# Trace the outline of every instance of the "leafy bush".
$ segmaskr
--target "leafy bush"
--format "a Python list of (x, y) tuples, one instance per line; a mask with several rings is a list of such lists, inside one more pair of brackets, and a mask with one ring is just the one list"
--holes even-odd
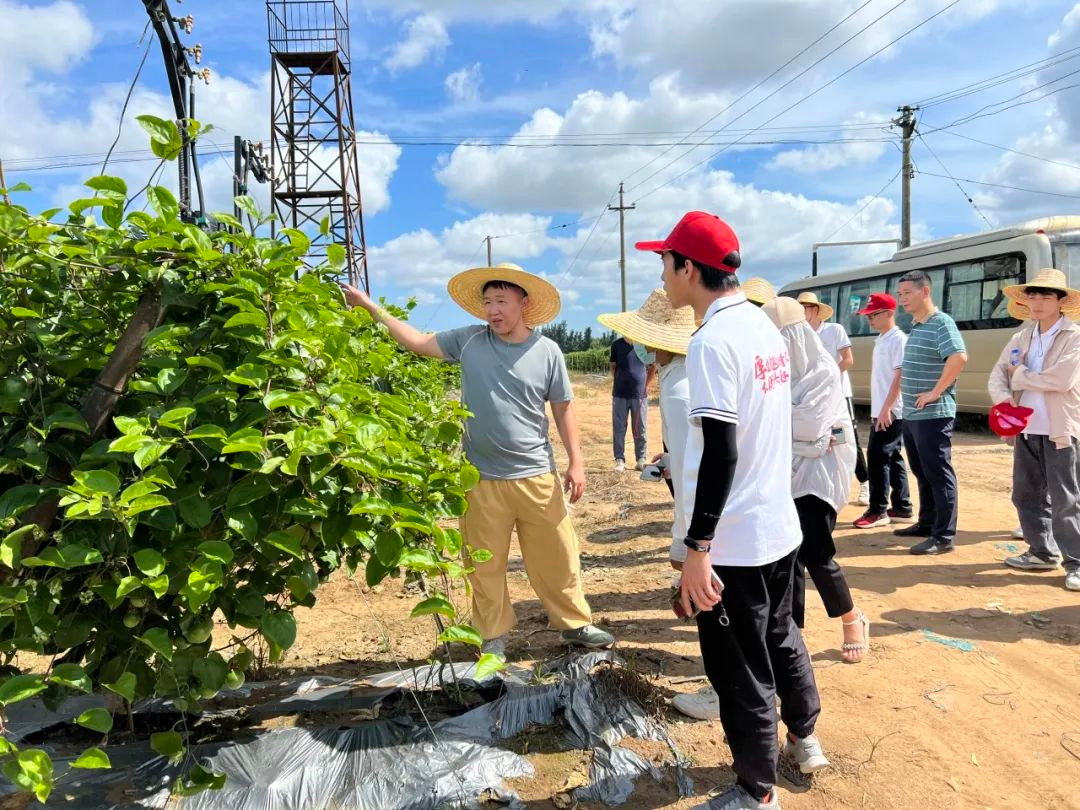
[(565, 355), (568, 370), (590, 373), (597, 373), (608, 374), (610, 369), (610, 347), (598, 347), (590, 350), (570, 353)]
[[(459, 453), (462, 408), (445, 397), (446, 367), (402, 353), (364, 311), (348, 311), (333, 280), (345, 251), (332, 248), (329, 268), (300, 274), (309, 238), (297, 230), (282, 230), (283, 241), (253, 236), (228, 214), (213, 215), (220, 229), (210, 233), (180, 220), (177, 202), (165, 187), (147, 189), (152, 214), (133, 210), (122, 179), (97, 176), (86, 183), (93, 194), (60, 210), (33, 215), (19, 205), (0, 204), (0, 654), (6, 668), (0, 684), (0, 708), (39, 694), (55, 704), (68, 693), (107, 689), (118, 706), (151, 696), (171, 697), (183, 712), (224, 688), (239, 686), (252, 659), (251, 640), (261, 636), (275, 661), (296, 639), (294, 607), (314, 605), (317, 586), (338, 568), (362, 569), (370, 586), (404, 569), (445, 578), (464, 575), (461, 535), (440, 523), (466, 509), (465, 494), (479, 476)], [(44, 802), (56, 777), (47, 754), (0, 739), (4, 775)], [(192, 765), (176, 790), (183, 793), (220, 785), (223, 778)], [(457, 619), (448, 592), (432, 595), (414, 611)], [(178, 732), (164, 732), (151, 739), (159, 753), (180, 759), (186, 750)], [(96, 709), (72, 720), (104, 736), (114, 725), (110, 712)], [(158, 145), (178, 138), (174, 123), (144, 119)], [(233, 628), (232, 643), (213, 648), (211, 635), (217, 613)], [(451, 624), (440, 640), (481, 642), (472, 627)], [(108, 767), (108, 757), (95, 746), (71, 767)], [(249, 198), (237, 199), (258, 223), (266, 223)], [(28, 653), (43, 657), (37, 666), (25, 666)]]

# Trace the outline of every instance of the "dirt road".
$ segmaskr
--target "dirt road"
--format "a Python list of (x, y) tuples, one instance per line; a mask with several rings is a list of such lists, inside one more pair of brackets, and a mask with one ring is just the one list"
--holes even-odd
[[(852, 505), (843, 511), (836, 546), (857, 602), (873, 623), (871, 655), (858, 666), (840, 662), (840, 620), (828, 620), (816, 595), (809, 595), (807, 636), (824, 707), (817, 731), (835, 768), (818, 776), (811, 790), (802, 794), (780, 791), (785, 809), (816, 808), (1080, 808), (1080, 595), (1063, 590), (1063, 574), (1009, 573), (1000, 562), (1019, 545), (1008, 536), (1017, 519), (1009, 500), (1011, 451), (987, 433), (957, 435), (954, 456), (960, 480), (960, 521), (956, 552), (943, 558), (915, 558), (887, 529), (861, 532), (849, 526), (862, 510)], [(620, 654), (667, 695), (699, 688), (703, 683), (684, 680), (701, 675), (695, 630), (672, 617), (667, 601), (671, 572), (667, 562), (671, 500), (665, 487), (611, 471), (610, 402), (604, 380), (578, 378), (576, 385), (590, 487), (574, 513), (582, 544), (585, 586), (597, 621), (616, 634)], [(341, 576), (325, 586), (314, 609), (300, 612), (300, 641), (284, 663), (290, 668), (349, 676), (394, 668), (396, 662), (423, 661), (431, 654), (434, 635), (429, 623), (405, 619), (419, 597), (391, 581), (366, 594)], [(569, 807), (564, 792), (584, 782), (587, 753), (546, 749), (539, 739), (527, 750), (537, 769), (537, 778), (514, 783), (530, 808)], [(734, 781), (720, 723), (691, 722), (672, 711), (668, 717), (673, 737), (693, 762), (692, 774), (698, 794)], [(513, 553), (510, 580), (520, 622), (507, 649), (512, 660), (542, 660), (561, 651), (525, 578), (519, 554)], [(670, 777), (661, 785), (642, 778), (628, 808), (686, 808), (701, 800), (679, 799)], [(650, 449), (660, 450), (659, 414), (654, 402), (649, 415)], [(388, 642), (380, 633), (380, 621), (393, 628)]]

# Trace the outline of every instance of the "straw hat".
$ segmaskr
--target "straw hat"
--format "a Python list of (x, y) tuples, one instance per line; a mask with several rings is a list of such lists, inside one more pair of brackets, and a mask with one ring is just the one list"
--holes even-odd
[[(1022, 311), (1028, 311), (1025, 296), (1027, 288), (1033, 287), (1064, 291), (1066, 295), (1061, 301), (1061, 308), (1064, 313), (1071, 318), (1080, 315), (1080, 292), (1069, 287), (1064, 273), (1058, 269), (1047, 268), (1040, 270), (1024, 284), (1006, 286), (1001, 290), (1010, 300), (1022, 305)], [(1030, 311), (1026, 317), (1030, 319)]]
[(806, 321), (805, 311), (798, 301), (786, 296), (779, 296), (766, 303), (762, 308), (775, 325), (780, 328)]
[(523, 319), (527, 326), (539, 326), (553, 321), (560, 311), (561, 303), (559, 293), (551, 283), (540, 277), (526, 271), (516, 264), (502, 263), (495, 267), (482, 267), (463, 271), (450, 279), (447, 289), (454, 302), (480, 320), (487, 320), (483, 305), (483, 287), (490, 281), (503, 281), (517, 285), (526, 291), (528, 300)]
[(759, 277), (755, 277), (745, 280), (741, 285), (741, 290), (749, 301), (763, 305), (775, 298), (777, 294), (775, 289), (771, 283), (764, 279)]
[(805, 291), (799, 295), (797, 301), (804, 306), (809, 306), (811, 305), (820, 307), (821, 320), (826, 321), (833, 317), (834, 311), (833, 307), (820, 301), (815, 293), (810, 291)]
[(687, 354), (689, 341), (696, 328), (694, 310), (689, 306), (673, 309), (665, 292), (661, 289), (655, 289), (637, 311), (600, 315), (598, 319), (600, 323), (633, 342), (681, 355)]
[(1031, 314), (1029, 309), (1026, 304), (1021, 302), (1010, 299), (1007, 305), (1008, 316), (1021, 321), (1031, 320)]

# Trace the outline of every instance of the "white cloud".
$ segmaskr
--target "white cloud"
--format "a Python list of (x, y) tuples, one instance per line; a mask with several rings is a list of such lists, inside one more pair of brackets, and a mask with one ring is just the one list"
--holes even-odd
[(438, 17), (428, 14), (423, 14), (407, 21), (405, 25), (405, 39), (395, 45), (391, 53), (384, 63), (386, 67), (392, 70), (408, 69), (417, 67), (432, 57), (440, 54), (450, 45), (450, 39), (445, 27)]
[[(821, 133), (823, 139), (834, 137), (851, 141), (845, 143), (815, 144), (805, 148), (788, 150), (779, 153), (766, 164), (767, 168), (793, 171), (806, 174), (823, 172), (841, 168), (872, 164), (890, 148), (885, 141), (858, 140), (876, 137), (889, 137), (882, 130), (853, 129), (849, 130), (840, 130), (836, 133)], [(859, 113), (845, 121), (845, 125), (857, 125), (872, 121), (887, 120), (887, 116)]]
[(448, 95), (453, 102), (460, 104), (471, 104), (477, 102), (479, 95), (479, 90), (482, 80), (482, 72), (480, 63), (474, 63), (473, 65), (463, 68), (448, 75), (445, 80), (445, 87)]
[(87, 57), (97, 38), (93, 24), (81, 7), (68, 0), (60, 0), (44, 5), (30, 6), (5, 0), (0, 1), (0, 71), (5, 83), (27, 81), (34, 71), (40, 70), (60, 75)]

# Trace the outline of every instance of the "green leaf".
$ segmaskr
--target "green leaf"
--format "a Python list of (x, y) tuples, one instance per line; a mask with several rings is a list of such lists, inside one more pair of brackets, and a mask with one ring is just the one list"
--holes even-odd
[(120, 490), (120, 481), (115, 474), (107, 470), (100, 469), (88, 471), (74, 471), (72, 475), (81, 487), (91, 492), (112, 496)]
[(44, 691), (47, 687), (42, 675), (24, 674), (11, 677), (0, 683), (0, 706), (5, 706), (28, 699)]
[(0, 563), (13, 570), (18, 567), (21, 556), (21, 547), (24, 540), (42, 532), (36, 524), (27, 524), (6, 535), (0, 545)]
[(126, 201), (127, 191), (127, 186), (124, 180), (119, 177), (102, 175), (90, 179), (85, 182), (86, 186), (98, 192), (103, 196), (107, 196), (120, 202)]
[(167, 221), (174, 221), (178, 219), (179, 215), (179, 206), (175, 197), (168, 189), (162, 186), (152, 186), (147, 191), (147, 196), (151, 205), (159, 217)]
[(261, 221), (263, 217), (254, 200), (249, 196), (238, 196), (234, 198), (234, 202), (240, 210), (246, 213), (257, 222)]
[(204, 497), (200, 493), (180, 500), (177, 505), (182, 520), (190, 527), (196, 529), (202, 529), (209, 525), (212, 519), (212, 510)]
[(469, 554), (470, 560), (474, 563), (482, 563), (487, 562), (493, 557), (492, 552), (486, 549), (470, 549)]
[(180, 134), (174, 121), (162, 119), (151, 115), (139, 115), (136, 119), (140, 125), (151, 137), (152, 141), (165, 145), (172, 144), (180, 139)]
[(145, 644), (157, 653), (167, 660), (171, 661), (173, 654), (173, 645), (167, 630), (159, 627), (148, 630), (141, 636), (134, 637)]
[(100, 563), (104, 560), (100, 551), (78, 544), (70, 544), (60, 548), (50, 547), (45, 549), (38, 555), (34, 557), (27, 557), (22, 560), (23, 566), (44, 566), (68, 569)]
[(204, 557), (221, 563), (227, 566), (234, 558), (234, 553), (232, 547), (228, 544), (222, 541), (207, 541), (202, 543), (198, 546), (198, 550)]
[(117, 428), (125, 435), (136, 434), (145, 434), (146, 428), (139, 420), (128, 417), (118, 416), (112, 419)]
[(225, 685), (229, 670), (227, 663), (218, 653), (210, 653), (206, 658), (195, 660), (191, 671), (202, 688), (216, 692), (220, 691)]
[(66, 405), (60, 405), (53, 409), (46, 418), (43, 426), (47, 433), (57, 428), (63, 428), (82, 433), (89, 433), (89, 427), (82, 415), (75, 409)]
[(45, 487), (34, 485), (21, 485), (8, 488), (0, 497), (0, 519), (17, 516), (31, 507), (37, 504), (48, 491)]
[(186, 357), (186, 363), (191, 367), (202, 367), (209, 368), (219, 373), (223, 373), (224, 367), (221, 358), (215, 355), (204, 355), (200, 356)]
[(134, 702), (135, 698), (135, 692), (137, 680), (135, 675), (129, 672), (124, 672), (115, 683), (109, 684), (107, 683), (101, 684), (107, 689), (119, 695), (124, 698), (130, 703)]
[(152, 465), (169, 449), (169, 444), (162, 442), (152, 440), (145, 443), (137, 450), (133, 453), (133, 460), (138, 467), (143, 470)]
[(123, 209), (119, 203), (109, 205), (102, 206), (101, 216), (105, 224), (115, 230), (119, 230), (123, 223), (124, 214)]
[(403, 537), (396, 532), (384, 532), (377, 535), (375, 546), (375, 554), (381, 563), (388, 568), (392, 568), (398, 565), (404, 545)]
[(92, 747), (84, 751), (77, 760), (71, 763), (71, 768), (92, 769), (107, 769), (111, 768), (111, 761), (105, 752), (96, 747)]
[(167, 496), (153, 494), (138, 498), (129, 505), (127, 509), (128, 516), (132, 516), (164, 506), (172, 505), (170, 500)]
[(142, 582), (137, 576), (124, 576), (117, 585), (116, 598), (120, 599), (137, 590), (142, 587)]
[(433, 614), (438, 614), (453, 619), (456, 615), (456, 611), (453, 605), (445, 598), (441, 596), (435, 596), (424, 600), (414, 607), (410, 614), (412, 618), (416, 618)]
[(147, 578), (143, 580), (143, 584), (154, 593), (157, 598), (160, 598), (167, 593), (170, 581), (167, 575), (163, 574), (152, 578)]
[(134, 552), (133, 557), (137, 568), (144, 574), (149, 577), (155, 577), (162, 573), (165, 569), (165, 559), (161, 553), (152, 549), (141, 549)]
[(40, 319), (41, 315), (37, 312), (24, 307), (20, 307), (12, 307), (9, 311), (14, 318), (21, 319)]
[(176, 764), (182, 760), (186, 750), (183, 739), (180, 734), (174, 731), (151, 733), (150, 742), (152, 749), (160, 755), (167, 758), (171, 763)]
[(112, 716), (106, 709), (100, 708), (94, 708), (83, 712), (75, 720), (76, 724), (83, 727), (106, 735), (113, 728), (113, 720)]
[(219, 790), (223, 788), (226, 782), (226, 774), (211, 772), (198, 765), (194, 765), (185, 779), (173, 783), (173, 790), (174, 794), (183, 798), (190, 797), (207, 790)]
[(124, 489), (120, 496), (119, 502), (124, 505), (128, 504), (137, 499), (160, 490), (160, 485), (154, 481), (146, 480), (140, 480)]
[(263, 540), (263, 542), (299, 559), (303, 558), (302, 538), (298, 535), (284, 531), (276, 531), (268, 534)]
[(449, 627), (436, 639), (440, 643), (463, 643), (478, 647), (482, 646), (483, 640), (479, 633), (472, 626), (458, 624)]
[(460, 485), (463, 490), (468, 491), (475, 487), (480, 479), (479, 471), (471, 464), (465, 463), (462, 468), (459, 477)]
[(346, 259), (346, 251), (343, 246), (336, 244), (331, 244), (326, 247), (327, 263), (334, 270), (340, 270), (344, 264)]
[(196, 411), (193, 407), (181, 407), (172, 409), (162, 414), (157, 422), (161, 425), (179, 430), (185, 430), (187, 421)]
[(297, 630), (295, 620), (290, 613), (280, 610), (274, 610), (265, 614), (260, 623), (260, 631), (265, 638), (282, 650), (288, 649), (295, 642)]
[(58, 684), (86, 693), (91, 693), (93, 686), (90, 678), (81, 666), (73, 663), (64, 663), (54, 666), (49, 676), (49, 682)]
[(17, 753), (14, 759), (4, 764), (3, 773), (13, 784), (24, 790), (32, 792), (42, 804), (47, 800), (51, 792), (53, 780), (53, 765), (50, 757), (46, 752), (40, 749), (25, 749)]
[(506, 661), (500, 656), (489, 653), (486, 653), (481, 655), (476, 665), (475, 672), (475, 680), (481, 681), (501, 670), (506, 667)]
[(190, 334), (190, 327), (177, 324), (166, 324), (150, 331), (143, 340), (143, 348), (150, 349), (162, 343), (174, 343), (180, 338), (185, 337)]
[(192, 571), (188, 577), (187, 584), (181, 589), (180, 593), (185, 596), (192, 610), (198, 610), (209, 601), (213, 593), (222, 584), (220, 576), (216, 572)]
[(225, 440), (227, 436), (226, 432), (221, 426), (211, 424), (197, 426), (187, 433), (187, 439), (216, 439)]
[(144, 435), (136, 433), (121, 436), (109, 444), (108, 452), (127, 453), (134, 453), (144, 446), (152, 445), (155, 441)]
[(155, 381), (161, 392), (167, 395), (176, 391), (186, 380), (189, 375), (189, 370), (186, 368), (164, 368), (158, 374)]
[(312, 408), (318, 405), (317, 397), (305, 392), (295, 392), (284, 390), (272, 390), (263, 397), (263, 405), (269, 410), (286, 407), (292, 407), (300, 409)]
[(395, 513), (392, 505), (384, 499), (372, 493), (363, 493), (353, 504), (349, 514), (352, 515), (360, 515), (365, 514), (383, 516), (391, 516)]
[(324, 236), (328, 235), (330, 231), (331, 224), (329, 216), (325, 216), (320, 222), (319, 229), (320, 234)]
[(268, 324), (267, 318), (265, 314), (261, 312), (240, 312), (230, 317), (224, 324), (224, 329), (231, 329), (246, 326), (253, 326), (265, 329)]
[(247, 452), (258, 453), (264, 451), (266, 442), (261, 432), (253, 428), (246, 428), (232, 434), (221, 449), (221, 453)]

